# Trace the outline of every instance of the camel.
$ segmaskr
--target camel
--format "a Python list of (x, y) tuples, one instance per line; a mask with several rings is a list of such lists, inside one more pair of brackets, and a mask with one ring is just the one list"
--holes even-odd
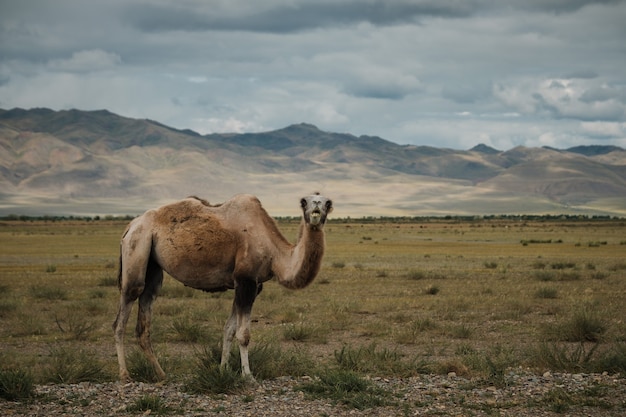
[(124, 340), (125, 330), (133, 304), (138, 299), (138, 314), (136, 330), (139, 345), (161, 381), (166, 377), (151, 346), (150, 333), (152, 305), (162, 285), (164, 271), (187, 286), (209, 292), (225, 291), (233, 288), (235, 292), (231, 313), (224, 327), (221, 366), (227, 365), (234, 336), (238, 339), (242, 374), (253, 380), (248, 358), (251, 309), (263, 283), (275, 277), (282, 286), (292, 289), (300, 289), (309, 285), (319, 272), (325, 247), (324, 226), (328, 215), (333, 209), (332, 201), (318, 193), (301, 198), (302, 218), (297, 243), (292, 244), (281, 234), (275, 222), (268, 214), (255, 196), (240, 194), (222, 204), (212, 205), (204, 200), (194, 196), (146, 212), (129, 223), (121, 239), (119, 273), (120, 305), (113, 327), (121, 381), (130, 381), (125, 359)]

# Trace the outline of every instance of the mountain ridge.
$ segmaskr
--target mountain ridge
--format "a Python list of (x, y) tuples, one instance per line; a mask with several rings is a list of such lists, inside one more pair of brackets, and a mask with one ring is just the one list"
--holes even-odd
[(157, 205), (194, 194), (218, 203), (239, 192), (256, 194), (273, 215), (298, 215), (297, 202), (302, 195), (317, 190), (336, 199), (336, 216), (388, 216), (547, 213), (626, 215), (626, 150), (615, 146), (591, 145), (565, 149), (516, 147), (502, 152), (482, 143), (466, 150), (399, 144), (374, 136), (328, 132), (306, 122), (293, 124), (277, 130), (257, 133), (216, 133), (203, 135), (188, 129), (175, 129), (153, 120), (126, 118), (106, 110), (84, 111), (75, 109), (58, 111), (42, 108), (28, 109), (0, 110), (0, 214), (135, 214)]

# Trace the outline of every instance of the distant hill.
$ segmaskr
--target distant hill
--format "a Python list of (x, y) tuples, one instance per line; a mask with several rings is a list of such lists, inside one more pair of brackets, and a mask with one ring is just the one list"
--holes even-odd
[(155, 121), (126, 118), (107, 111), (53, 110), (40, 108), (0, 110), (0, 214), (73, 214), (77, 215), (136, 214), (154, 206), (194, 194), (218, 203), (241, 192), (257, 194), (272, 215), (299, 216), (298, 198), (316, 190), (335, 199), (337, 217), (493, 214), (577, 214), (626, 215), (626, 150), (613, 146), (583, 146), (563, 150), (548, 148), (517, 148), (501, 151), (482, 144), (466, 151), (425, 146), (399, 145), (379, 137), (327, 132), (307, 123), (295, 124), (275, 131), (239, 134), (229, 133), (201, 135), (194, 131), (174, 129)]

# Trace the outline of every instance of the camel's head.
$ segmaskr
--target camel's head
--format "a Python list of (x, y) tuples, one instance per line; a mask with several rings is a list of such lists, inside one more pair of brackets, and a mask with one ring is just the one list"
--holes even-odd
[(305, 222), (313, 226), (320, 228), (324, 225), (328, 214), (332, 211), (333, 208), (331, 200), (317, 193), (316, 194), (301, 198), (301, 205)]

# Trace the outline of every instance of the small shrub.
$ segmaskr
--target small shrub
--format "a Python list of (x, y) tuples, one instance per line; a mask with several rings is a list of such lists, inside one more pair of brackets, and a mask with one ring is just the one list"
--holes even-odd
[(111, 380), (111, 376), (106, 373), (103, 365), (94, 355), (90, 354), (83, 350), (78, 350), (58, 347), (52, 349), (46, 366), (43, 371), (43, 381), (49, 383), (77, 383), (89, 381), (92, 382), (103, 382)]
[(169, 414), (171, 411), (160, 397), (155, 395), (144, 395), (137, 399), (136, 399), (134, 403), (126, 407), (126, 411), (130, 413), (141, 413), (145, 415), (152, 414), (161, 415), (165, 414)]
[(42, 286), (44, 287), (36, 286), (30, 286), (30, 292), (32, 296), (38, 299), (52, 300), (67, 300), (67, 291), (61, 288), (54, 287), (50, 287)]
[(283, 336), (284, 340), (301, 342), (314, 340), (319, 342), (326, 343), (326, 338), (321, 328), (305, 324), (306, 323), (292, 323), (284, 326), (283, 332)]
[(617, 263), (608, 268), (611, 271), (621, 271), (626, 270), (626, 263)]
[[(314, 371), (316, 367), (316, 363), (301, 350), (297, 349), (291, 349), (284, 352), (278, 345), (267, 343), (259, 343), (253, 345), (249, 351), (249, 359), (254, 377), (262, 380), (275, 378), (287, 375), (294, 376), (311, 375)], [(240, 365), (239, 355), (230, 355), (236, 359), (233, 369), (240, 370)]]
[(543, 396), (542, 401), (550, 410), (556, 413), (560, 414), (565, 412), (571, 408), (571, 406), (575, 405), (575, 402), (571, 394), (564, 389), (559, 387), (557, 387), (548, 392)]
[(426, 278), (426, 273), (423, 271), (416, 270), (412, 270), (407, 273), (407, 278), (413, 280), (420, 280)]
[(591, 247), (599, 247), (603, 245), (607, 245), (607, 241), (590, 241), (592, 242), (588, 242), (588, 246)]
[(562, 281), (576, 281), (581, 279), (581, 275), (579, 272), (573, 271), (564, 271), (559, 274), (559, 279)]
[(591, 276), (592, 279), (598, 280), (602, 280), (607, 278), (611, 275), (609, 273), (603, 272), (597, 271), (599, 272), (594, 272)]
[(545, 269), (546, 265), (546, 263), (541, 261), (535, 261), (532, 266), (535, 269)]
[(186, 390), (193, 393), (204, 394), (229, 394), (241, 392), (246, 384), (246, 382), (239, 370), (234, 369), (229, 366), (221, 367), (217, 360), (214, 352), (209, 348), (205, 348), (204, 350), (196, 354), (196, 364), (192, 375), (185, 385)]
[(387, 399), (391, 394), (368, 381), (354, 372), (341, 370), (328, 370), (318, 375), (312, 382), (303, 383), (295, 388), (303, 392), (310, 397), (316, 399), (328, 399), (336, 403), (341, 403), (347, 406), (360, 410), (387, 405), (389, 402)]
[[(128, 370), (133, 379), (139, 382), (146, 382), (151, 383), (158, 382), (159, 378), (156, 373), (152, 365), (141, 351), (137, 350), (132, 350), (127, 359), (128, 365)], [(165, 367), (164, 362), (159, 358), (160, 366)]]
[(33, 397), (35, 393), (33, 378), (29, 372), (16, 369), (4, 369), (0, 371), (0, 397), (8, 401), (14, 401), (26, 399)]
[(61, 318), (57, 315), (55, 315), (55, 321), (61, 332), (67, 335), (69, 339), (78, 340), (86, 340), (95, 327), (94, 323), (88, 320), (89, 315), (80, 314), (76, 314), (76, 311), (68, 310), (64, 317)]
[(0, 296), (9, 294), (11, 291), (11, 287), (8, 285), (6, 285), (0, 284)]
[(619, 373), (623, 374), (626, 373), (626, 343), (621, 342), (614, 345), (611, 350), (607, 352), (601, 360), (600, 370), (609, 372), (614, 373)]
[(490, 269), (496, 269), (498, 267), (498, 263), (496, 262), (485, 262), (484, 265), (485, 268)]
[(333, 262), (332, 265), (333, 268), (340, 269), (345, 267), (345, 262), (341, 261), (335, 261), (337, 262)]
[(193, 322), (187, 317), (183, 318), (180, 318), (173, 320), (172, 327), (177, 336), (176, 340), (183, 342), (187, 342), (194, 343), (199, 341), (202, 339), (203, 335), (202, 327), (197, 323)]
[(341, 350), (335, 351), (334, 355), (337, 363), (340, 368), (346, 371), (381, 374), (389, 376), (393, 375), (398, 376), (408, 376), (413, 375), (416, 367), (414, 363), (410, 362), (403, 362), (401, 354), (394, 350), (390, 350), (386, 348), (377, 348), (376, 344), (373, 343), (365, 347), (361, 347), (357, 349), (344, 345)]
[(16, 311), (18, 306), (16, 302), (12, 300), (0, 300), (0, 318), (3, 318)]
[(552, 287), (542, 287), (535, 292), (535, 297), (539, 298), (548, 299), (556, 299), (558, 296), (558, 292), (556, 288)]
[(468, 339), (472, 336), (473, 332), (473, 330), (468, 326), (464, 324), (460, 324), (451, 328), (449, 333), (453, 337), (459, 339)]
[(549, 281), (554, 281), (555, 279), (555, 275), (553, 272), (549, 271), (538, 271), (533, 275), (540, 281), (548, 282)]
[(419, 334), (425, 331), (431, 330), (437, 328), (437, 324), (429, 318), (424, 318), (411, 321), (409, 325), (404, 327), (402, 331), (397, 334), (394, 339), (397, 343), (406, 344), (414, 344)]
[(595, 365), (592, 360), (598, 346), (597, 344), (593, 344), (590, 349), (583, 343), (575, 344), (577, 345), (542, 342), (533, 354), (533, 358), (536, 365), (553, 370), (571, 372), (592, 372), (597, 370)]
[(46, 270), (44, 270), (48, 273), (52, 273), (56, 272), (57, 268), (56, 265), (47, 265)]
[(588, 309), (583, 309), (578, 311), (567, 321), (561, 324), (558, 330), (560, 335), (561, 340), (571, 342), (600, 342), (607, 329), (606, 323), (594, 312)]
[(89, 292), (89, 297), (93, 299), (101, 299), (105, 298), (106, 294), (104, 291), (100, 290), (93, 290)]
[(117, 287), (118, 285), (118, 278), (115, 276), (106, 276), (101, 278), (98, 282), (98, 286), (107, 287)]
[(575, 268), (576, 264), (573, 262), (556, 262), (551, 264), (551, 268), (554, 269), (560, 270), (564, 269)]

